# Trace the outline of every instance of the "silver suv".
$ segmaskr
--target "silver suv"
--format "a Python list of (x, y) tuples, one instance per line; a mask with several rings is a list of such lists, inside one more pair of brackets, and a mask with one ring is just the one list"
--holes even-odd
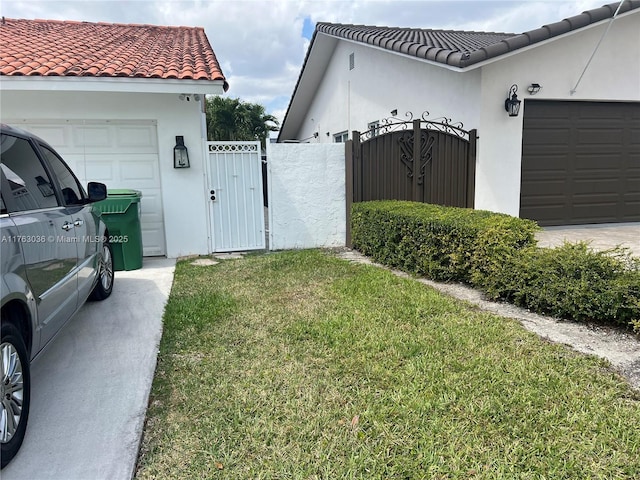
[(0, 373), (2, 377), (0, 419), (1, 467), (5, 466), (15, 456), (24, 438), (29, 411), (30, 395), (30, 364), (88, 298), (103, 300), (111, 294), (114, 280), (111, 248), (106, 227), (91, 204), (106, 198), (106, 185), (90, 181), (87, 193), (64, 161), (46, 142), (27, 132), (0, 124), (0, 208), (1, 320)]

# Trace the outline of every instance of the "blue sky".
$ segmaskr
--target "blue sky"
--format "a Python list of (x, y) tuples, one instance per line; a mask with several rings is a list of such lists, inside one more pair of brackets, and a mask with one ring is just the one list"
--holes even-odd
[(302, 37), (310, 41), (312, 37), (314, 32), (315, 26), (316, 25), (312, 22), (310, 17), (303, 17)]
[(605, 4), (603, 0), (361, 0), (142, 0), (133, 1), (112, 0), (1, 0), (0, 14), (10, 18), (30, 18), (100, 22), (199, 26), (204, 28), (230, 86), (227, 96), (264, 105), (269, 112), (282, 120), (294, 89), (316, 22), (344, 23), (421, 28), (509, 32), (518, 33), (542, 26)]

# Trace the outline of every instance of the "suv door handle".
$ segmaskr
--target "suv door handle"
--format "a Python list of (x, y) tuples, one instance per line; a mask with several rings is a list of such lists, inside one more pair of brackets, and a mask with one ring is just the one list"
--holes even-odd
[(76, 219), (74, 222), (74, 226), (78, 227), (83, 225), (84, 223), (85, 222), (81, 219)]
[(62, 225), (62, 229), (66, 231), (68, 231), (73, 228), (74, 228), (74, 224), (67, 222), (66, 222)]

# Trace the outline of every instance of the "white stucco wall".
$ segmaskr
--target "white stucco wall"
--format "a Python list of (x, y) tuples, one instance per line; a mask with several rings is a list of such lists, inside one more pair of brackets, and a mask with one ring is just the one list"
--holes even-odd
[(344, 144), (267, 144), (269, 212), (269, 248), (272, 250), (344, 246), (346, 241), (346, 209)]
[[(466, 128), (475, 128), (479, 121), (478, 103), (474, 101), (480, 95), (480, 71), (464, 74), (404, 56), (346, 41), (340, 41), (336, 47), (322, 82), (300, 127), (297, 139), (306, 139), (318, 131), (318, 137), (310, 142), (329, 143), (334, 141), (333, 135), (343, 131), (366, 131), (368, 123), (390, 117), (391, 110), (398, 109), (397, 117), (405, 120), (405, 112), (412, 112), (416, 119), (426, 111), (430, 112), (427, 119), (435, 120), (439, 117), (448, 117), (454, 122), (462, 122)], [(354, 54), (355, 68), (349, 71), (349, 55)]]
[[(519, 216), (519, 210), (523, 121), (527, 101), (540, 100), (601, 101), (640, 101), (640, 12), (616, 19), (598, 50), (575, 93), (571, 93), (606, 28), (606, 23), (542, 43), (482, 67), (482, 90), (479, 109), (481, 113), (478, 132), (475, 207)], [(523, 101), (519, 117), (509, 117), (504, 108), (504, 102), (511, 84), (518, 84), (518, 98)], [(531, 82), (542, 85), (542, 90), (533, 97), (526, 91)]]
[[(113, 120), (157, 120), (157, 128), (160, 170), (167, 256), (174, 257), (191, 254), (209, 254), (207, 207), (205, 182), (203, 125), (202, 124), (201, 103), (181, 101), (178, 94), (70, 92), (16, 91), (3, 90), (1, 94), (0, 118), (34, 121), (52, 119)], [(176, 135), (182, 135), (188, 149), (191, 169), (173, 169), (173, 151)]]

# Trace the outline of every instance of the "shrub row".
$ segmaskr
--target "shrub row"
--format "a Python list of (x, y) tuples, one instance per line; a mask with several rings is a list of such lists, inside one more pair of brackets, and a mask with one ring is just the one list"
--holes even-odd
[(534, 234), (539, 228), (535, 222), (489, 212), (419, 203), (396, 201), (373, 201), (354, 204), (352, 214), (352, 236), (354, 248), (382, 263), (437, 280), (471, 282), (473, 277), (495, 268), (497, 259), (514, 251), (535, 244)]
[(540, 227), (533, 221), (490, 212), (409, 202), (391, 201), (354, 203), (352, 213), (352, 237), (353, 247), (381, 263), (436, 280), (465, 282), (484, 291), (490, 298), (506, 300), (540, 313), (578, 320), (596, 320), (627, 324), (640, 322), (640, 259), (634, 258), (621, 248), (606, 252), (591, 252), (586, 243), (568, 244), (552, 249), (536, 247), (535, 233)]
[(640, 259), (631, 257), (628, 252), (620, 248), (602, 252), (591, 251), (585, 242), (566, 243), (556, 248), (527, 248), (508, 258), (501, 268), (494, 270), (493, 275), (477, 278), (475, 284), (492, 298), (505, 300), (539, 313), (577, 320), (604, 321), (627, 325), (636, 324), (640, 317)]

